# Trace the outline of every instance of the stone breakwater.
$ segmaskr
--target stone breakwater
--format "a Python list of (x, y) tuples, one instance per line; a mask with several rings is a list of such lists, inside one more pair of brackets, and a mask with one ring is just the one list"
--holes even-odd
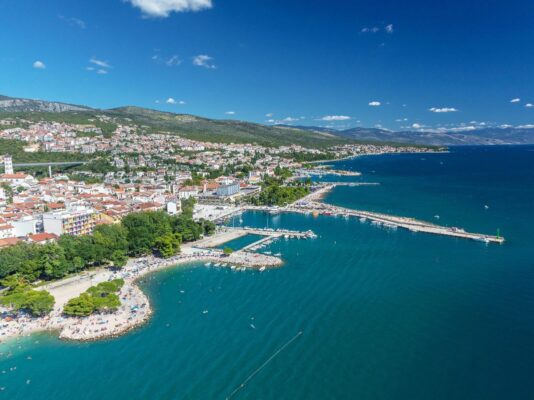
[[(189, 246), (184, 248), (184, 254), (167, 259), (159, 259), (152, 257), (148, 257), (130, 260), (122, 270), (114, 272), (104, 269), (92, 275), (88, 284), (87, 276), (72, 277), (64, 284), (55, 283), (46, 288), (56, 299), (56, 304), (53, 311), (49, 315), (39, 318), (34, 318), (27, 316), (20, 316), (11, 320), (4, 319), (0, 326), (0, 340), (17, 337), (26, 336), (36, 332), (58, 332), (59, 338), (67, 340), (90, 341), (118, 336), (143, 324), (150, 318), (152, 311), (148, 298), (137, 285), (137, 281), (149, 273), (165, 268), (193, 262), (209, 262), (221, 267), (239, 266), (241, 270), (245, 269), (260, 269), (278, 267), (284, 263), (277, 257), (241, 251), (225, 256), (221, 252), (196, 249)], [(93, 284), (104, 281), (111, 280), (118, 278), (124, 279), (124, 284), (120, 291), (121, 306), (114, 313), (96, 314), (84, 318), (73, 317), (67, 317), (62, 314), (63, 307), (69, 299), (77, 296)]]

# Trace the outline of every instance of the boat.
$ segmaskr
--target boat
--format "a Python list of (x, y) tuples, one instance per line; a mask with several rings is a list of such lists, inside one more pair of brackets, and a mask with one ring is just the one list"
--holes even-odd
[(204, 265), (207, 267), (208, 267), (212, 265), (212, 264), (213, 263), (209, 262)]
[(279, 257), (283, 254), (280, 253), (276, 253), (275, 255), (274, 253), (274, 256)]
[(266, 268), (267, 267), (263, 266), (258, 270), (261, 272), (265, 271)]
[(237, 269), (236, 268), (235, 264), (234, 266), (233, 264), (230, 268), (233, 270)]
[(202, 314), (207, 314), (208, 312), (208, 310), (204, 310), (203, 309)]

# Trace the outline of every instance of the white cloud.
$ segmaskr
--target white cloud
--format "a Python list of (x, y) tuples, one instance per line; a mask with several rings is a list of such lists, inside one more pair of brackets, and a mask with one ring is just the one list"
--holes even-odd
[(165, 64), (170, 67), (171, 66), (177, 66), (181, 64), (182, 62), (178, 56), (176, 55), (174, 55), (169, 58), (169, 59), (165, 61)]
[(530, 103), (528, 103), (524, 106), (527, 108), (531, 108), (534, 107), (534, 104)]
[(459, 111), (455, 108), (449, 107), (445, 107), (439, 108), (433, 107), (428, 110), (435, 113), (446, 113), (455, 112)]
[(267, 118), (271, 118), (275, 115), (273, 113), (269, 113), (265, 115)]
[[(374, 27), (364, 27), (359, 31), (362, 33), (377, 33), (381, 31), (381, 28), (377, 26), (372, 26)], [(394, 30), (393, 24), (388, 24), (383, 28), (385, 33), (391, 34), (395, 31)]]
[(94, 57), (93, 57), (88, 61), (91, 63), (100, 67), (105, 68), (111, 68), (111, 66), (107, 61), (103, 61), (98, 59)]
[(33, 68), (38, 69), (45, 69), (46, 67), (46, 65), (41, 61), (38, 60), (33, 63)]
[(193, 58), (193, 65), (210, 69), (214, 69), (217, 67), (212, 63), (213, 57), (206, 55), (199, 55), (194, 57)]
[[(180, 105), (184, 105), (186, 104), (185, 101), (181, 100), (180, 101), (173, 99), (175, 98), (169, 97), (165, 102), (168, 104), (174, 105), (178, 104)], [(159, 102), (158, 100), (157, 102)]]
[(182, 62), (178, 55), (173, 55), (168, 57), (163, 57), (156, 53), (151, 58), (154, 62), (159, 64), (163, 64), (169, 67), (177, 66), (181, 64)]
[(424, 127), (425, 126), (418, 123), (413, 123), (411, 126), (411, 128), (416, 129), (420, 129)]
[(510, 99), (510, 103), (517, 103), (521, 101), (521, 99), (519, 98), (515, 98), (511, 100)]
[(108, 71), (104, 69), (98, 69), (96, 72), (97, 74), (104, 75), (108, 74)]
[(528, 124), (526, 125), (520, 125), (515, 128), (522, 129), (534, 129), (534, 124)]
[(60, 15), (59, 14), (59, 19), (63, 20), (64, 21), (71, 26), (77, 27), (81, 29), (85, 29), (86, 27), (86, 22), (78, 18), (71, 17), (67, 17)]
[(352, 117), (341, 115), (328, 115), (330, 116), (325, 116), (320, 119), (323, 121), (344, 121), (352, 119), (350, 118)]
[(224, 113), (227, 115), (234, 115), (237, 113), (234, 111), (228, 111)]
[(125, 0), (132, 4), (132, 6), (139, 8), (145, 16), (154, 17), (168, 17), (173, 12), (179, 12), (200, 11), (206, 9), (210, 9), (212, 6), (212, 0)]
[(367, 104), (370, 106), (376, 107), (381, 106), (381, 102), (377, 101), (372, 101)]
[(476, 130), (478, 128), (475, 126), (458, 126), (460, 127), (455, 127), (448, 129), (447, 130), (447, 131), (454, 132), (463, 132)]
[(381, 29), (379, 28), (375, 26), (376, 27), (365, 27), (361, 29), (361, 32), (364, 33), (375, 33), (379, 31)]

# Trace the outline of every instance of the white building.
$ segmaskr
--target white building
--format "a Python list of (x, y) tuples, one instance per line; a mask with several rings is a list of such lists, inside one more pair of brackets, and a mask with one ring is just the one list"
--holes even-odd
[(47, 213), (43, 214), (43, 220), (44, 232), (56, 234), (58, 236), (65, 234), (76, 236), (81, 235), (91, 234), (96, 224), (96, 214), (94, 209), (85, 207), (77, 207), (67, 210)]
[(12, 174), (14, 173), (12, 161), (12, 157), (9, 155), (5, 155), (4, 158), (4, 166), (5, 174)]
[(8, 223), (3, 223), (5, 224), (0, 224), (0, 239), (3, 239), (15, 237), (14, 230), (12, 225)]
[(181, 202), (177, 202), (171, 201), (167, 203), (167, 213), (170, 215), (176, 215), (180, 213), (181, 211)]
[(38, 233), (40, 226), (42, 229), (42, 221), (36, 217), (30, 216), (25, 216), (18, 220), (10, 222), (14, 229), (14, 237), (20, 237)]

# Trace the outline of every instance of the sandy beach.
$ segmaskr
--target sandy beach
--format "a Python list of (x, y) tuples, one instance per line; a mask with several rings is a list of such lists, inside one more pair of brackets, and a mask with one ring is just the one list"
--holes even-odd
[[(194, 262), (200, 262), (211, 263), (216, 266), (242, 270), (278, 267), (282, 265), (282, 260), (278, 257), (242, 251), (238, 251), (226, 256), (219, 250), (197, 248), (191, 244), (183, 245), (181, 254), (167, 259), (160, 259), (152, 256), (134, 259), (130, 259), (126, 266), (117, 272), (106, 269), (88, 272), (40, 287), (40, 289), (49, 291), (54, 297), (56, 301), (53, 311), (49, 315), (39, 318), (23, 316), (10, 320), (4, 319), (0, 324), (0, 340), (24, 336), (37, 332), (58, 332), (60, 339), (71, 340), (88, 341), (118, 336), (145, 323), (149, 318), (152, 312), (148, 297), (138, 288), (137, 281), (147, 274), (166, 268)], [(95, 314), (84, 318), (68, 317), (62, 315), (63, 306), (71, 299), (78, 296), (90, 287), (102, 282), (118, 278), (125, 279), (119, 295), (122, 304), (116, 312), (105, 314)]]

